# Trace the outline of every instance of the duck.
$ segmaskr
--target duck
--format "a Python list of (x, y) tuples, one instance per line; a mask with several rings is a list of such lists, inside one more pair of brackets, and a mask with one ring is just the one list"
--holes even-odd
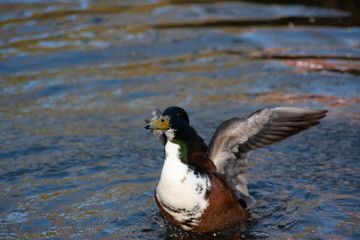
[(326, 116), (327, 110), (310, 108), (294, 107), (268, 107), (256, 111), (245, 118), (235, 117), (224, 121), (217, 128), (208, 145), (190, 124), (188, 113), (183, 108), (176, 106), (170, 106), (163, 111), (156, 109), (152, 112), (153, 118), (146, 120), (145, 129), (149, 129), (164, 147), (164, 162), (160, 177), (155, 189), (155, 201), (163, 217), (172, 224), (187, 231), (201, 233), (217, 231), (234, 226), (249, 217), (249, 209), (255, 205), (255, 199), (250, 195), (247, 187), (248, 181), (248, 156), (249, 152), (278, 142), (319, 124), (319, 120)]

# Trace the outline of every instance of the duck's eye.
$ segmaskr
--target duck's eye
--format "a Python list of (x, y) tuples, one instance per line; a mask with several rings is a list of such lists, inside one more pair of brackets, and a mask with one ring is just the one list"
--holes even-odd
[(162, 119), (161, 118), (161, 122), (164, 122), (166, 120)]

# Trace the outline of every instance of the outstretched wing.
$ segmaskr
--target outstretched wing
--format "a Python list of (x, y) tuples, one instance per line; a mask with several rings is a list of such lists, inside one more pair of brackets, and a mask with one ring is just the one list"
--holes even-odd
[(278, 107), (274, 108), (266, 108), (258, 110), (245, 119), (234, 118), (223, 122), (217, 129), (209, 145), (209, 153), (210, 157), (216, 166), (218, 172), (223, 173), (233, 187), (242, 193), (244, 199), (248, 205), (253, 205), (254, 203), (249, 195), (247, 187), (248, 180), (247, 157), (249, 151), (258, 149), (267, 146), (296, 134), (320, 123), (318, 120), (324, 117), (327, 111), (318, 109), (310, 109), (294, 107)]
[[(149, 123), (155, 121), (161, 117), (162, 116), (162, 112), (157, 107), (152, 113), (153, 117), (150, 119), (145, 119), (145, 123)], [(165, 137), (162, 131), (160, 130), (151, 130), (154, 135), (158, 140), (158, 141), (164, 145), (165, 145)]]

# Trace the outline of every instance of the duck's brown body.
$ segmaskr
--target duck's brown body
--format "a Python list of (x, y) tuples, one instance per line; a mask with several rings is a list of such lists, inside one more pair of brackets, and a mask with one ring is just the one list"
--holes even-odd
[(222, 174), (216, 172), (216, 167), (208, 157), (208, 153), (202, 153), (198, 152), (192, 154), (191, 161), (198, 166), (201, 171), (209, 177), (211, 184), (211, 189), (205, 194), (209, 204), (208, 206), (201, 216), (196, 225), (191, 225), (190, 223), (177, 221), (169, 212), (170, 211), (164, 209), (165, 207), (160, 203), (155, 194), (155, 200), (163, 216), (174, 225), (183, 228), (190, 228), (191, 231), (198, 232), (207, 232), (224, 229), (233, 225), (248, 217), (248, 214), (245, 208), (239, 201), (238, 197), (226, 179)]
[[(238, 223), (249, 216), (246, 209), (255, 203), (249, 195), (247, 188), (247, 152), (269, 145), (298, 133), (320, 123), (317, 121), (325, 116), (326, 110), (309, 109), (289, 107), (267, 108), (255, 112), (245, 119), (234, 118), (223, 122), (216, 131), (208, 147), (203, 140), (189, 124), (189, 120), (185, 111), (178, 107), (170, 107), (164, 111), (162, 117), (159, 109), (154, 115), (155, 121), (146, 125), (146, 128), (153, 129), (154, 133), (163, 143), (165, 147), (165, 162), (160, 180), (155, 192), (155, 200), (163, 216), (173, 224), (187, 230), (198, 232), (206, 232), (224, 229)], [(236, 193), (235, 189), (239, 191), (239, 197)]]
[(209, 193), (209, 206), (205, 211), (198, 226), (194, 226), (193, 230), (197, 232), (205, 232), (224, 229), (233, 225), (248, 217), (248, 214), (244, 207), (240, 204), (237, 196), (234, 191), (229, 185), (223, 176), (216, 174), (211, 174), (213, 190)]

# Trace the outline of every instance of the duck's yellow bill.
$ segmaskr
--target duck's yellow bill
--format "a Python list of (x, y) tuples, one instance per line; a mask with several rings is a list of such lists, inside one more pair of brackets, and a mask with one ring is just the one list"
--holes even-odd
[(164, 116), (155, 121), (148, 123), (145, 127), (146, 129), (163, 130), (168, 130), (169, 128), (169, 116), (165, 115), (167, 116)]

